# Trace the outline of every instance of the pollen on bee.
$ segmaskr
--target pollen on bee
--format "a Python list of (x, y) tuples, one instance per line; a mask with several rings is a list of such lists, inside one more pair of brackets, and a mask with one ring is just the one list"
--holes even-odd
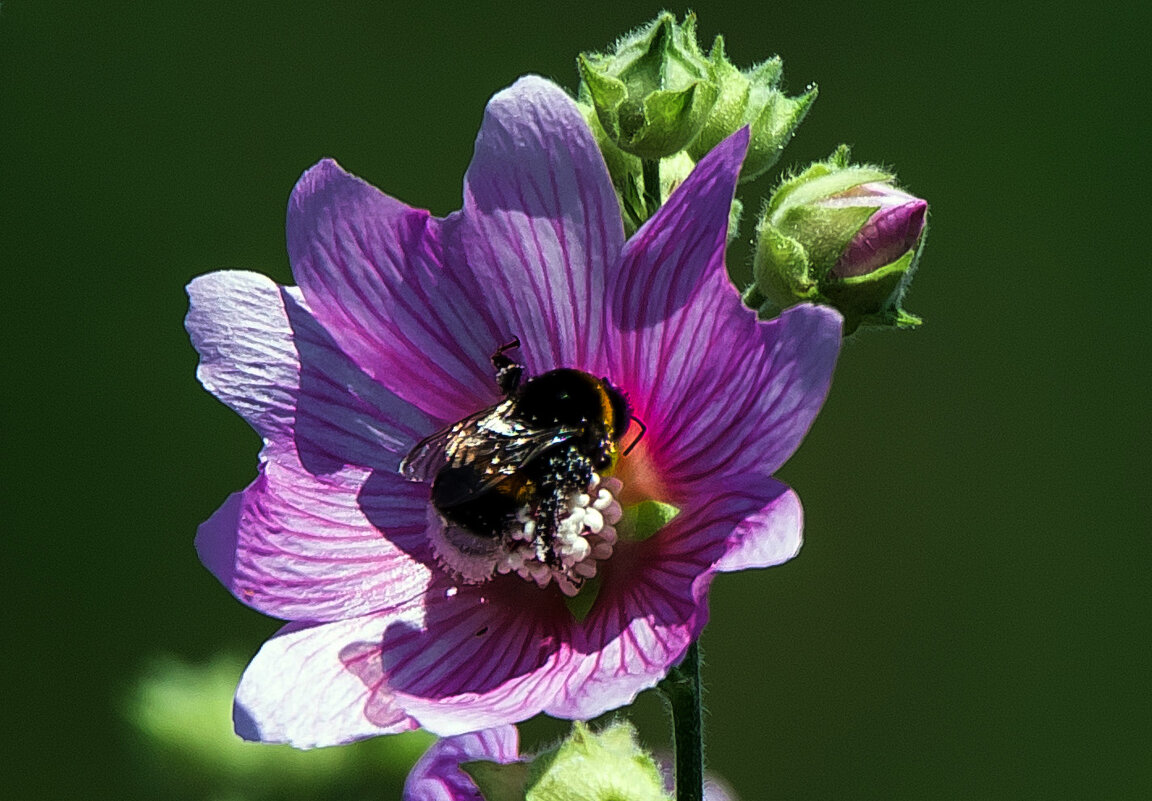
[(616, 525), (623, 514), (616, 498), (623, 486), (618, 478), (603, 479), (593, 472), (586, 491), (572, 493), (562, 518), (550, 536), (544, 534), (535, 517), (537, 510), (527, 506), (519, 511), (508, 529), (498, 536), (483, 536), (446, 524), (440, 519), (440, 533), (432, 538), (433, 549), (441, 566), (467, 583), (479, 583), (500, 575), (515, 574), (543, 589), (553, 583), (564, 595), (575, 596), (585, 582), (597, 575), (599, 562), (611, 557), (617, 540)]

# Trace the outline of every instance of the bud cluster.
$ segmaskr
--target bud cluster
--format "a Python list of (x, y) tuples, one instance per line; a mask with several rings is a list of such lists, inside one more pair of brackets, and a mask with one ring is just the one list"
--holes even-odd
[[(695, 14), (690, 14), (679, 24), (671, 13), (666, 13), (621, 39), (610, 53), (582, 53), (577, 60), (581, 77), (579, 101), (603, 152), (631, 229), (639, 225), (690, 172), (696, 161), (724, 139), (746, 125), (750, 130), (750, 145), (741, 173), (741, 181), (753, 180), (773, 166), (818, 94), (814, 85), (797, 97), (787, 97), (779, 88), (783, 62), (776, 56), (743, 72), (727, 60), (722, 36), (717, 36), (707, 56), (698, 45)], [(659, 176), (659, 189), (645, 186), (644, 161), (658, 166), (651, 172)]]

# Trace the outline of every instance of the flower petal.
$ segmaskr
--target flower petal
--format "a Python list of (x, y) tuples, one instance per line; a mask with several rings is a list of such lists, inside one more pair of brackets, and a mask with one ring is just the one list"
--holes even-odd
[(775, 479), (764, 480), (757, 476), (749, 476), (751, 485), (745, 489), (733, 486), (730, 491), (743, 493), (749, 504), (763, 506), (746, 515), (729, 536), (727, 552), (714, 564), (714, 569), (724, 572), (775, 566), (791, 559), (798, 553), (802, 544), (803, 518), (802, 506), (796, 493)]
[[(765, 478), (775, 472), (798, 447), (826, 398), (840, 346), (842, 317), (831, 307), (804, 305), (787, 309), (777, 318), (763, 323), (744, 316), (745, 310), (717, 308), (700, 316), (698, 329), (703, 337), (695, 349), (704, 361), (695, 373), (683, 376), (681, 383), (663, 382), (652, 402), (651, 418), (659, 421), (660, 437), (655, 439), (659, 452), (655, 457), (664, 469), (666, 480), (705, 494), (721, 488), (727, 477), (752, 472)], [(729, 323), (742, 323), (742, 337), (727, 336), (712, 327), (720, 325), (727, 311)]]
[(289, 743), (301, 749), (341, 744), (377, 735), (397, 733), (417, 728), (416, 724), (393, 704), (388, 693), (361, 675), (347, 669), (344, 658), (349, 643), (364, 638), (379, 637), (384, 618), (377, 616), (351, 619), (307, 627), (291, 623), (265, 643), (244, 672), (237, 691), (233, 714), (236, 732), (244, 739), (272, 743)]
[(204, 387), (239, 414), (264, 438), (289, 438), (295, 413), (295, 389), (297, 385), (298, 357), (290, 336), (277, 286), (267, 277), (251, 272), (225, 271), (199, 276), (187, 286), (191, 306), (184, 324), (200, 357), (196, 375)]
[(668, 483), (678, 485), (754, 470), (766, 476), (775, 471), (796, 448), (826, 396), (839, 346), (841, 319), (833, 309), (802, 306), (787, 310), (778, 319), (762, 323), (741, 302), (726, 273), (723, 262), (729, 209), (747, 138), (746, 132), (737, 132), (711, 151), (665, 204), (626, 245), (623, 265), (611, 294), (613, 317), (620, 329), (617, 342), (610, 343), (609, 357), (615, 361), (612, 373), (635, 401), (635, 413), (650, 427), (646, 440)]
[(527, 77), (493, 97), (488, 106), (465, 182), (462, 245), (483, 292), (474, 299), (488, 305), (488, 315), (501, 327), (504, 340), (519, 336), (530, 375), (562, 365), (590, 369), (595, 363), (603, 335), (603, 302), (607, 273), (615, 266), (624, 241), (619, 206), (601, 154), (583, 117), (573, 101), (558, 86), (538, 77)]
[[(268, 615), (289, 620), (330, 621), (400, 606), (419, 596), (428, 584), (432, 559), (424, 534), (427, 500), (420, 487), (396, 478), (387, 496), (375, 490), (365, 499), (365, 472), (350, 470), (320, 478), (308, 473), (286, 453), (264, 463), (260, 475), (245, 491), (233, 495), (198, 531), (195, 543), (202, 562), (239, 600)], [(365, 515), (364, 506), (372, 508), (372, 522)]]
[(794, 554), (800, 536), (793, 494), (778, 482), (750, 476), (744, 482), (683, 513), (656, 536), (642, 543), (622, 543), (604, 568), (600, 593), (589, 617), (576, 623), (556, 592), (541, 591), (510, 576), (482, 585), (458, 586), (436, 575), (423, 599), (423, 615), (417, 620), (388, 613), (381, 639), (369, 639), (346, 651), (371, 685), (433, 733), (451, 735), (525, 719), (542, 712), (561, 718), (587, 719), (632, 702), (640, 691), (654, 686), (681, 657), (707, 621), (706, 593), (714, 571), (775, 564)]
[(323, 160), (303, 175), (293, 191), (287, 215), (287, 244), (294, 275), (312, 311), (336, 342), (369, 376), (442, 422), (459, 419), (477, 410), (477, 397), (496, 398), (490, 356), (506, 334), (479, 310), (475, 300), (481, 292), (464, 269), (445, 270), (440, 222), (425, 211), (411, 208), (342, 170), (334, 161)]
[(202, 561), (236, 597), (263, 612), (286, 619), (330, 620), (391, 607), (421, 592), (429, 570), (420, 562), (427, 501), (427, 489), (404, 481), (395, 473), (400, 458), (416, 441), (416, 429), (428, 430), (431, 420), (378, 385), (348, 359), (302, 305), (298, 294), (254, 273), (222, 272), (200, 277), (188, 287), (192, 302), (187, 324), (202, 358), (199, 374), (206, 387), (244, 416), (266, 440), (259, 477), (243, 492), (234, 495), (199, 529), (196, 544)]
[(415, 765), (406, 780), (402, 801), (484, 801), (473, 780), (459, 768), (462, 763), (478, 760), (493, 761), (504, 765), (519, 759), (519, 736), (515, 726), (506, 725), (442, 739), (434, 743)]
[(280, 287), (263, 275), (239, 271), (222, 271), (198, 277), (187, 287), (191, 302), (186, 324), (201, 359), (197, 374), (206, 388), (241, 415), (275, 451), (296, 450), (302, 462), (317, 473), (333, 472), (346, 464), (395, 469), (403, 455), (435, 424), (431, 419), (369, 378), (343, 353), (305, 307), (297, 289)]
[[(633, 336), (626, 343), (638, 349), (645, 344), (650, 352), (668, 345), (657, 336), (648, 342), (650, 333), (661, 333), (659, 326), (672, 318), (677, 311), (699, 297), (712, 278), (724, 275), (724, 254), (730, 210), (735, 191), (736, 180), (748, 142), (748, 128), (743, 128), (719, 144), (698, 163), (688, 177), (673, 193), (665, 204), (628, 241), (623, 252), (623, 264), (608, 287), (613, 323)], [(648, 363), (650, 370), (655, 368), (644, 354), (628, 349), (631, 359), (625, 365)]]

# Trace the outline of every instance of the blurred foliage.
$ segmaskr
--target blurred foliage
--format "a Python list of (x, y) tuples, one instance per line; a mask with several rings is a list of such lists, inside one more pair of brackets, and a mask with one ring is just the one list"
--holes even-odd
[(203, 664), (191, 664), (168, 655), (151, 661), (122, 705), (123, 714), (136, 730), (140, 747), (136, 750), (143, 789), (155, 797), (201, 799), (208, 801), (261, 801), (265, 799), (339, 800), (396, 798), (410, 767), (435, 737), (422, 731), (364, 741), (347, 746), (303, 751), (287, 747), (244, 742), (232, 730), (231, 701), (244, 662), (236, 657), (218, 656)]

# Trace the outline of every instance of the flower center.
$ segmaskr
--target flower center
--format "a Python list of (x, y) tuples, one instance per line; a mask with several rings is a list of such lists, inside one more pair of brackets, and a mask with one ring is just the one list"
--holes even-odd
[(501, 532), (480, 534), (447, 522), (433, 511), (436, 519), (430, 522), (431, 544), (441, 565), (468, 583), (479, 583), (499, 574), (516, 574), (542, 588), (554, 582), (564, 595), (575, 596), (585, 582), (597, 574), (600, 562), (612, 556), (617, 538), (616, 525), (621, 519), (622, 511), (618, 498), (623, 486), (619, 479), (592, 474), (586, 490), (570, 493), (554, 527), (542, 521), (539, 507), (522, 506), (508, 527)]

